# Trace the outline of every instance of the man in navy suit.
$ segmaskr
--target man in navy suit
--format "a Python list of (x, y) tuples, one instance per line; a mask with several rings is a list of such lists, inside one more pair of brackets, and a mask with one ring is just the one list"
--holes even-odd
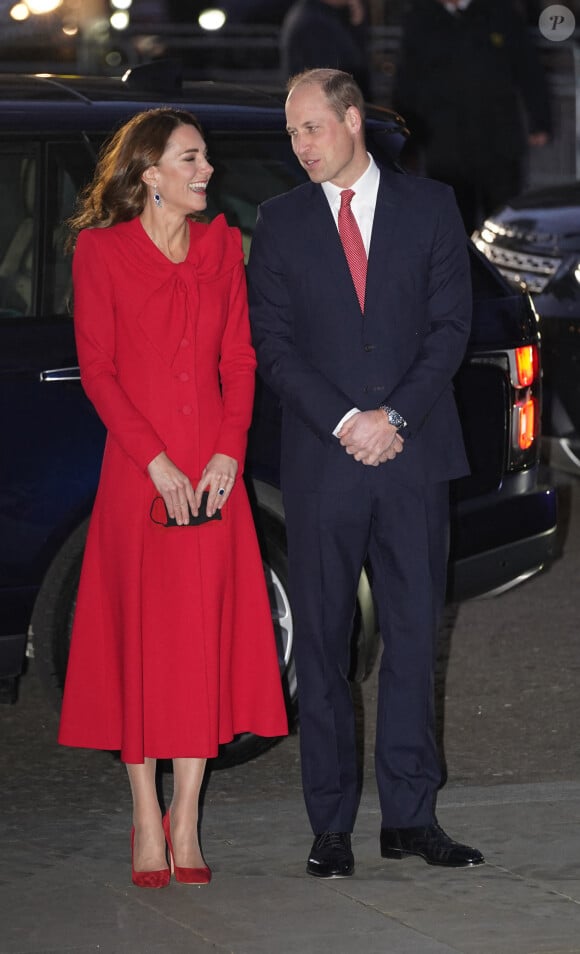
[[(260, 372), (281, 401), (283, 411), (281, 472), (286, 517), (298, 687), (303, 788), (315, 840), (307, 864), (307, 873), (321, 877), (348, 876), (355, 870), (350, 838), (358, 805), (355, 723), (348, 678), (350, 645), (358, 582), (364, 562), (369, 558), (384, 648), (380, 667), (376, 743), (376, 770), (382, 817), (380, 841), (382, 857), (397, 858), (416, 853), (431, 864), (461, 867), (483, 863), (481, 852), (453, 841), (436, 822), (435, 803), (441, 775), (435, 740), (433, 685), (437, 629), (444, 601), (448, 532), (448, 481), (468, 471), (452, 384), (466, 347), (470, 327), (471, 293), (465, 232), (450, 187), (378, 167), (364, 145), (364, 98), (350, 75), (337, 70), (313, 69), (290, 79), (286, 108), (287, 127), (294, 152), (311, 181), (260, 206), (249, 262), (250, 313)], [(343, 218), (349, 203), (356, 224)]]

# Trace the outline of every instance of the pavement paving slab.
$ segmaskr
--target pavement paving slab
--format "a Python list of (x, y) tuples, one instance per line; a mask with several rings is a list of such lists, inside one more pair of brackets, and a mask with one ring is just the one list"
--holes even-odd
[(231, 954), (376, 954), (391, 951), (402, 954), (572, 954), (580, 953), (580, 868), (577, 857), (580, 822), (580, 782), (448, 788), (440, 796), (439, 820), (455, 837), (475, 842), (486, 853), (487, 865), (453, 871), (426, 865), (420, 858), (385, 862), (378, 854), (379, 815), (372, 787), (363, 797), (353, 844), (357, 868), (354, 878), (317, 881), (304, 875), (308, 845), (299, 793), (283, 801), (256, 801), (249, 806), (231, 802), (213, 806), (203, 847), (215, 875), (209, 887), (172, 885), (161, 891), (147, 891), (131, 886), (128, 840), (131, 813), (77, 817), (68, 824), (47, 815), (4, 821), (1, 827), (3, 851), (0, 866), (2, 925), (0, 936), (0, 954), (43, 954), (98, 951), (107, 954), (227, 952)]

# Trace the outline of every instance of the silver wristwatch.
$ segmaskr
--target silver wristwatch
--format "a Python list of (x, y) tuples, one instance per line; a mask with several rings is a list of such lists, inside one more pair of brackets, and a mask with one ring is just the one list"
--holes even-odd
[(406, 421), (395, 409), (384, 403), (379, 406), (386, 414), (390, 424), (399, 430), (407, 425)]

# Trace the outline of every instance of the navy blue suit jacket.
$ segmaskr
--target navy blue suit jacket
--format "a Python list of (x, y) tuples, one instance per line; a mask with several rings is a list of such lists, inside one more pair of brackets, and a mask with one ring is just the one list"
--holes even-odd
[(382, 168), (369, 255), (364, 318), (361, 312), (335, 223), (322, 187), (309, 182), (260, 206), (248, 268), (251, 323), (261, 376), (280, 398), (283, 410), (282, 455), (282, 485), (287, 490), (330, 489), (345, 490), (357, 483), (365, 466), (348, 456), (332, 433), (343, 415), (354, 406), (366, 411), (388, 401), (407, 421), (404, 452), (378, 468), (385, 478), (419, 483), (451, 479), (469, 472), (451, 382), (464, 354), (470, 329), (471, 295), (467, 240), (451, 189), (442, 184)]

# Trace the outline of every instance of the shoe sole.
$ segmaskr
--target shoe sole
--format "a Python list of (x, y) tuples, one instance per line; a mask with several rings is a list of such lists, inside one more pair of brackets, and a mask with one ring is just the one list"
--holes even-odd
[(343, 873), (338, 873), (324, 874), (316, 871), (310, 870), (307, 866), (306, 873), (311, 876), (320, 879), (328, 880), (333, 879), (340, 879), (350, 877), (354, 874), (354, 869), (351, 871)]
[(418, 857), (425, 861), (429, 865), (433, 866), (453, 868), (477, 867), (485, 863), (485, 859), (472, 861), (456, 863), (450, 862), (439, 862), (430, 860), (420, 853), (398, 849), (385, 849), (381, 851), (381, 857), (397, 860), (401, 860), (405, 857)]

